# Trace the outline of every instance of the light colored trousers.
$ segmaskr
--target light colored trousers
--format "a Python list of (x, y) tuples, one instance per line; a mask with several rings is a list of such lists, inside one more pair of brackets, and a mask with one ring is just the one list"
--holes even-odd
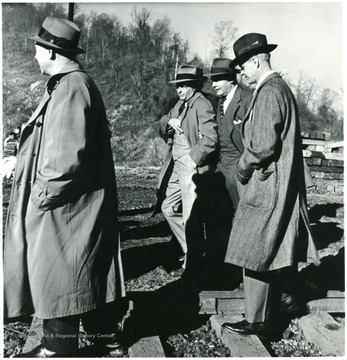
[(271, 321), (278, 321), (279, 310), (280, 308), (281, 293), (279, 281), (280, 281), (278, 271), (257, 272), (246, 269), (243, 270), (245, 300), (245, 318), (249, 323)]
[[(186, 226), (189, 221), (192, 214), (192, 209), (197, 198), (196, 185), (193, 180), (193, 176), (197, 173), (196, 165), (188, 153), (175, 160), (172, 174), (170, 178), (166, 192), (166, 197), (163, 202), (161, 209), (173, 233), (177, 239), (181, 247), (183, 254), (187, 254), (187, 231)], [(186, 255), (183, 265), (185, 269), (187, 259)], [(182, 206), (182, 211), (177, 211), (181, 204)]]

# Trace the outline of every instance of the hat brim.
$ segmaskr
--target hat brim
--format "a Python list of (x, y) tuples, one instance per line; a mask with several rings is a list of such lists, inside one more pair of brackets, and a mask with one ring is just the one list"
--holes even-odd
[(265, 45), (261, 45), (248, 50), (238, 56), (235, 57), (231, 64), (232, 66), (241, 65), (253, 56), (262, 53), (268, 53), (273, 51), (278, 46), (275, 44), (269, 44)]
[(86, 52), (84, 50), (79, 48), (73, 49), (68, 49), (62, 48), (50, 42), (43, 40), (38, 36), (36, 35), (37, 36), (32, 36), (28, 38), (32, 40), (33, 40), (40, 44), (42, 44), (48, 47), (53, 49), (57, 49), (63, 51), (67, 53), (73, 53), (77, 54)]
[(207, 80), (207, 77), (204, 76), (204, 77), (196, 79), (182, 79), (169, 81), (169, 83), (173, 84), (178, 83), (192, 83), (203, 82)]

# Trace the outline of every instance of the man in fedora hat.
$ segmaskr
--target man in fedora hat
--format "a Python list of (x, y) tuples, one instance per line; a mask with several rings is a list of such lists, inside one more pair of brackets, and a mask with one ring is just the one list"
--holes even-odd
[(217, 147), (217, 128), (214, 111), (210, 102), (198, 90), (206, 79), (201, 68), (189, 65), (182, 65), (178, 69), (175, 79), (169, 83), (175, 84), (179, 100), (169, 113), (160, 119), (160, 133), (167, 141), (167, 152), (159, 179), (158, 190), (158, 201), (156, 206), (160, 207), (172, 231), (179, 243), (182, 256), (179, 269), (171, 271), (171, 275), (178, 277), (182, 276), (187, 267), (194, 268), (198, 263), (202, 254), (202, 223), (197, 200), (199, 191), (198, 176), (203, 173), (207, 174), (211, 170), (212, 155)]
[(244, 267), (245, 315), (245, 319), (236, 323), (224, 323), (223, 328), (243, 334), (255, 334), (261, 337), (273, 337), (278, 333), (278, 324), (281, 299), (281, 283), (280, 274), (283, 269), (295, 268), (300, 261), (319, 263), (319, 259), (313, 240), (307, 212), (303, 162), (298, 109), (295, 99), (290, 89), (279, 74), (271, 69), (270, 54), (278, 45), (268, 44), (265, 34), (249, 33), (239, 38), (233, 45), (235, 57), (232, 64), (240, 66), (241, 74), (255, 90), (251, 103), (241, 127), (241, 135), (244, 146), (244, 151), (237, 164), (236, 171), (240, 193), (240, 200), (235, 216), (231, 232), (225, 262)]
[(76, 60), (76, 55), (84, 52), (78, 46), (80, 31), (77, 25), (65, 19), (49, 17), (44, 20), (40, 33), (32, 38), (35, 42), (36, 58), (42, 73), (49, 76), (45, 93), (39, 105), (23, 129), (19, 146), (12, 193), (6, 225), (4, 255), (4, 318), (34, 315), (43, 320), (43, 336), (41, 345), (18, 357), (56, 357), (77, 356), (79, 327), (81, 319), (89, 340), (94, 341), (98, 355), (109, 353), (113, 350), (122, 353), (120, 340), (114, 320), (115, 301), (125, 295), (118, 238), (116, 181), (110, 143), (110, 133), (104, 105), (98, 88)]
[(223, 275), (221, 278), (221, 269), (231, 228), (232, 219), (237, 207), (239, 200), (239, 196), (237, 188), (236, 171), (236, 163), (243, 151), (243, 144), (241, 139), (240, 130), (243, 119), (245, 115), (252, 96), (252, 92), (238, 85), (240, 71), (235, 69), (231, 64), (232, 60), (225, 58), (215, 58), (212, 63), (211, 67), (211, 71), (209, 75), (212, 82), (212, 86), (219, 98), (216, 117), (218, 126), (219, 148), (219, 157), (216, 174), (214, 175), (216, 199), (217, 207), (214, 212), (215, 223), (213, 227), (215, 236), (218, 233), (217, 239), (210, 244), (210, 253), (214, 255), (211, 260), (214, 265), (208, 270), (210, 275), (213, 270), (217, 276), (213, 276), (213, 283), (217, 280), (223, 280)]

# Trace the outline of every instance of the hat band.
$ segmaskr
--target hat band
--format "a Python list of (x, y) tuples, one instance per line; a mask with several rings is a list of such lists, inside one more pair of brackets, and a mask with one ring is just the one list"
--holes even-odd
[(230, 72), (231, 69), (230, 68), (220, 67), (215, 67), (211, 69), (211, 73), (217, 73), (226, 72), (226, 73)]
[(254, 45), (250, 45), (239, 49), (238, 52), (238, 56), (242, 55), (242, 54), (251, 50), (254, 49), (264, 46), (268, 45), (266, 44), (264, 44), (258, 43)]
[(196, 78), (197, 77), (193, 74), (177, 74), (176, 76), (176, 80), (195, 80)]
[(48, 31), (42, 27), (38, 35), (42, 40), (49, 42), (63, 49), (70, 50), (75, 50), (77, 47), (77, 43), (74, 41), (69, 40), (65, 38), (55, 36)]

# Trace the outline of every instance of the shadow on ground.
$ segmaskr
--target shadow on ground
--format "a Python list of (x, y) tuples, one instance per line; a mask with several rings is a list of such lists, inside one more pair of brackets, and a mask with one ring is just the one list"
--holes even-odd
[[(140, 292), (128, 292), (128, 298), (134, 302), (134, 308), (132, 314), (127, 321), (125, 331), (129, 334), (126, 336), (134, 341), (147, 336), (158, 335), (166, 337), (172, 334), (186, 333), (206, 323), (208, 316), (198, 315), (199, 309), (199, 291), (204, 290), (231, 290), (235, 288), (235, 282), (228, 280), (228, 276), (240, 278), (240, 270), (226, 264), (221, 264), (207, 283), (203, 273), (193, 277), (185, 277), (162, 287), (156, 291)], [(332, 254), (324, 257), (319, 266), (309, 265), (300, 271), (293, 282), (295, 293), (300, 295), (304, 302), (320, 298), (324, 298), (329, 290), (344, 291), (344, 249), (340, 244)], [(147, 273), (159, 266), (163, 266), (167, 271), (175, 267), (175, 259), (179, 253), (174, 240), (168, 242), (145, 245), (139, 242), (139, 246), (123, 249), (123, 259), (125, 279), (135, 278)], [(326, 204), (324, 205), (316, 205), (310, 209), (310, 215), (317, 248), (322, 249), (332, 246), (343, 239), (343, 230), (339, 222), (319, 222), (324, 216), (336, 218), (338, 209), (344, 206), (340, 204)], [(170, 236), (170, 231), (165, 221), (160, 221), (150, 225), (145, 221), (133, 222), (128, 220), (123, 221), (122, 240), (141, 240)], [(209, 265), (211, 270), (213, 265), (210, 261)], [(225, 281), (217, 283), (221, 278)], [(225, 286), (228, 282), (230, 286)], [(209, 267), (204, 269), (208, 271)]]
[(153, 237), (165, 237), (171, 235), (170, 229), (166, 221), (162, 221), (154, 224), (142, 226), (140, 221), (128, 220), (120, 220), (121, 232), (121, 241), (125, 241), (131, 239), (145, 239)]
[(332, 218), (336, 218), (337, 216), (337, 211), (339, 208), (343, 208), (344, 205), (339, 203), (330, 203), (326, 204), (319, 204), (312, 206), (309, 210), (309, 217), (312, 223), (320, 220), (323, 216), (327, 216)]
[(125, 280), (136, 278), (153, 270), (160, 266), (162, 266), (168, 271), (172, 270), (175, 266), (175, 260), (176, 258), (173, 254), (174, 250), (171, 242), (167, 243), (160, 243), (151, 245), (143, 246), (138, 246), (127, 249), (122, 250), (122, 260), (123, 264), (124, 276)]
[(197, 328), (206, 323), (208, 316), (198, 314), (199, 310), (199, 297), (200, 287), (197, 281), (193, 278), (183, 278), (167, 285), (156, 291), (142, 292), (128, 292), (127, 297), (134, 302), (134, 308), (131, 315), (125, 324), (124, 332), (127, 339), (132, 343), (144, 337), (159, 335), (161, 337), (166, 338), (172, 334), (185, 333)]
[(345, 291), (345, 279), (344, 275), (345, 265), (345, 255), (344, 248), (341, 248), (336, 255), (330, 255), (323, 258), (319, 266), (310, 265), (299, 272), (302, 293), (305, 294), (307, 301), (326, 297), (328, 290)]

